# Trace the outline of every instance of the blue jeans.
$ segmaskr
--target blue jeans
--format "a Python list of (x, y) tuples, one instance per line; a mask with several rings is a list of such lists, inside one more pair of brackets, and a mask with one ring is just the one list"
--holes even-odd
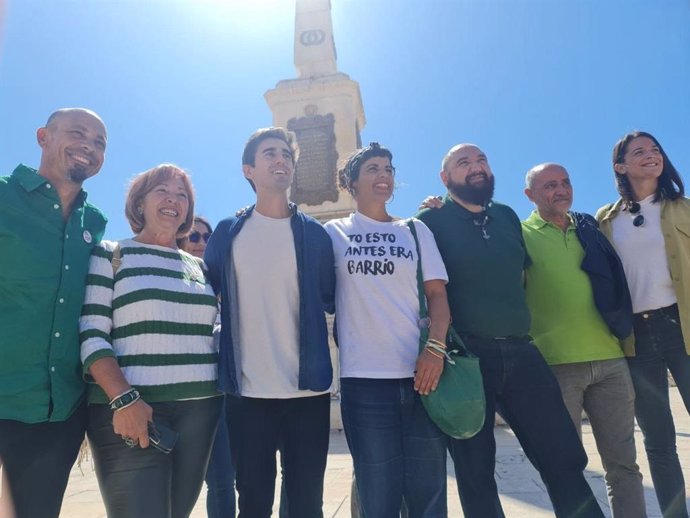
[(668, 370), (672, 373), (686, 408), (690, 413), (690, 356), (686, 353), (676, 305), (651, 312), (636, 314), (634, 318), (635, 356), (627, 359), (636, 393), (635, 411), (637, 420), (644, 436), (644, 443), (657, 498), (664, 518), (687, 518), (685, 483), (676, 449), (676, 433), (669, 401)]
[(231, 461), (230, 447), (224, 406), (219, 417), (218, 426), (205, 478), (207, 489), (207, 497), (206, 504), (208, 518), (235, 518), (236, 511), (235, 498), (235, 471)]
[(429, 418), (418, 395), (414, 390), (412, 378), (397, 379), (341, 378), (341, 407), (344, 427), (353, 462), (359, 496), (364, 518), (399, 518), (401, 505), (404, 497), (411, 518), (445, 518), (447, 514), (446, 479), (446, 437)]
[(558, 383), (539, 351), (528, 339), (486, 339), (467, 337), (464, 343), (479, 357), (486, 396), (486, 419), (483, 429), (472, 438), (463, 440), (450, 439), (450, 451), (455, 465), (456, 479), (465, 518), (505, 518), (499, 498), (494, 476), (496, 445), (494, 435), (494, 416), (497, 409), (513, 430), (527, 456), (538, 471), (545, 485), (558, 518), (603, 518), (603, 514), (583, 474), (588, 459), (562, 398)]

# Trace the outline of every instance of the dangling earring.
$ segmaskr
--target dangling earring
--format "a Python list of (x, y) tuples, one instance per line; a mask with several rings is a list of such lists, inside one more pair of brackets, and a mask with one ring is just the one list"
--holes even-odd
[(138, 207), (137, 208), (137, 212), (139, 215), (143, 215), (144, 211), (142, 207), (140, 206)]

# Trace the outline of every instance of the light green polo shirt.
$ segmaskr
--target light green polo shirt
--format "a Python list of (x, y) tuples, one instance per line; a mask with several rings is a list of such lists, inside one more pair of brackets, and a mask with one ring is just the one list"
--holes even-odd
[(8, 177), (0, 177), (0, 418), (32, 423), (65, 421), (83, 399), (85, 390), (81, 369), (78, 322), (82, 307), (87, 272), (92, 249), (100, 240), (105, 230), (106, 218), (99, 210), (86, 202), (86, 193), (81, 191), (67, 220), (63, 218), (62, 203), (54, 187), (34, 169), (21, 165)]
[(547, 362), (551, 365), (610, 359), (624, 357), (618, 340), (610, 331), (596, 308), (591, 283), (587, 274), (581, 268), (584, 252), (572, 223), (565, 233), (552, 223), (545, 222), (535, 210), (522, 224), (523, 235), (528, 253), (532, 261), (526, 272), (526, 297), (532, 318), (530, 333)]

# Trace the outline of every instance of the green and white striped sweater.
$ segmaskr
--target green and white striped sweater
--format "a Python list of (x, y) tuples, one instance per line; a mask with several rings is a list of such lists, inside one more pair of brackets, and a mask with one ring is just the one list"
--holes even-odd
[[(217, 310), (216, 299), (204, 273), (203, 262), (185, 252), (165, 247), (145, 244), (127, 239), (120, 241), (121, 263), (114, 276), (111, 262), (116, 242), (104, 241), (94, 248), (90, 261), (84, 303), (80, 320), (81, 356), (85, 378), (90, 382), (89, 367), (97, 360), (104, 357), (115, 357), (129, 383), (138, 389), (146, 402), (171, 401), (216, 396), (218, 352), (212, 337)], [(97, 384), (91, 384), (88, 397), (90, 403), (107, 403), (107, 397)]]

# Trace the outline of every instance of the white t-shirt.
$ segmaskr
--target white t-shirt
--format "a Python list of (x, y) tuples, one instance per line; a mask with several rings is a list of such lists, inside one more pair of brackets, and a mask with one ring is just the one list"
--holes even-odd
[(296, 254), (290, 218), (278, 219), (266, 217), (254, 210), (233, 242), (232, 254), (238, 289), (239, 339), (242, 378), (241, 395), (258, 398), (290, 398), (316, 395), (321, 393), (298, 389), (299, 361), (299, 307), (300, 303)]
[(638, 227), (633, 226), (634, 216), (627, 211), (620, 211), (612, 221), (612, 242), (621, 259), (630, 290), (634, 314), (669, 306), (677, 302), (670, 272), (661, 223), (661, 203), (653, 203), (654, 194), (640, 201), (641, 209), (639, 213), (644, 216), (644, 224)]
[[(335, 256), (336, 278), (336, 316), (340, 357), (340, 377), (377, 378), (412, 378), (419, 351), (419, 304), (416, 271), (417, 267), (417, 255), (414, 240), (405, 220), (390, 222), (379, 222), (356, 212), (349, 217), (330, 221), (324, 225), (332, 240)], [(448, 280), (444, 265), (431, 231), (420, 221), (414, 220), (420, 244), (424, 280)]]

